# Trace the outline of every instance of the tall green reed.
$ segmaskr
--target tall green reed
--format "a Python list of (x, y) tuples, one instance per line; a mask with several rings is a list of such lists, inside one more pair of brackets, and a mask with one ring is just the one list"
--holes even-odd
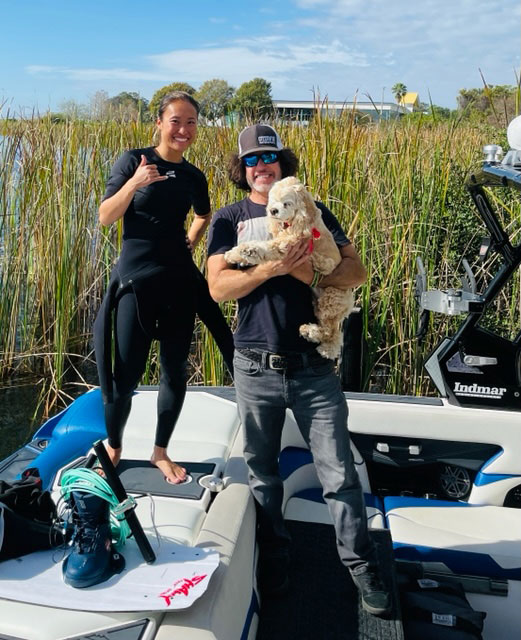
[[(462, 122), (392, 122), (367, 126), (356, 122), (356, 114), (346, 111), (340, 118), (318, 116), (305, 127), (289, 123), (276, 123), (285, 144), (295, 150), (300, 159), (299, 174), (314, 194), (332, 208), (358, 249), (368, 269), (368, 283), (357, 291), (368, 348), (364, 382), (369, 389), (377, 373), (385, 372), (385, 391), (403, 394), (431, 391), (421, 369), (422, 356), (431, 349), (450, 324), (441, 317), (432, 322), (421, 350), (414, 339), (418, 318), (413, 289), (417, 256), (422, 256), (433, 287), (454, 285), (462, 249), (475, 250), (477, 221), (463, 183), (470, 167), (480, 159), (482, 144), (493, 141), (494, 129), (476, 129)], [(126, 149), (152, 145), (154, 127), (150, 124), (79, 121), (56, 124), (48, 118), (1, 122), (0, 160), (0, 379), (35, 373), (51, 381), (47, 409), (67, 398), (68, 382), (84, 383), (85, 363), (92, 365), (91, 326), (121, 244), (121, 224), (103, 230), (97, 220), (97, 211), (112, 162)], [(226, 156), (235, 149), (239, 125), (202, 128), (187, 158), (202, 169), (208, 177), (212, 207), (216, 209), (245, 196), (231, 185), (225, 172)], [(190, 359), (191, 384), (221, 384), (230, 382), (219, 353), (205, 326), (197, 321)], [(519, 287), (513, 287), (514, 300), (499, 301), (505, 322), (519, 320)], [(151, 384), (158, 380), (157, 351), (153, 349), (143, 381)], [(193, 256), (201, 271), (205, 271), (205, 246), (198, 246)], [(232, 327), (235, 322), (235, 303), (223, 304), (223, 310)], [(519, 215), (515, 204), (508, 201), (512, 216)]]

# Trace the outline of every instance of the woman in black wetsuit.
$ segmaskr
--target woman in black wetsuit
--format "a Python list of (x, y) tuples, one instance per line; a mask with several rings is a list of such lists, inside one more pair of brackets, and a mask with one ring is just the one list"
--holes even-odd
[[(151, 460), (171, 483), (180, 483), (187, 472), (168, 457), (166, 449), (183, 404), (186, 391), (186, 367), (197, 309), (214, 336), (228, 364), (232, 359), (233, 336), (216, 304), (210, 299), (205, 281), (193, 262), (191, 252), (202, 237), (210, 219), (210, 205), (206, 178), (200, 170), (183, 158), (183, 154), (196, 139), (199, 105), (188, 93), (172, 92), (161, 100), (157, 121), (159, 140), (158, 146), (127, 151), (117, 161), (112, 169), (99, 211), (100, 223), (109, 225), (123, 217), (123, 242), (121, 255), (112, 273), (108, 289), (94, 325), (94, 345), (105, 411), (109, 456), (115, 465), (121, 457), (123, 430), (130, 411), (132, 395), (144, 372), (152, 340), (158, 338), (160, 345), (160, 382), (158, 396), (156, 436)], [(195, 219), (186, 235), (184, 225), (188, 213), (193, 206)]]

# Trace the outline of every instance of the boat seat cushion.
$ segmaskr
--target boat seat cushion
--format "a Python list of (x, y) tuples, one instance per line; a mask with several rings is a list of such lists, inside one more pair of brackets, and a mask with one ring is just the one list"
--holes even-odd
[[(313, 457), (310, 450), (302, 447), (288, 446), (281, 451), (279, 458), (279, 472), (284, 482), (284, 499), (283, 506), (288, 499), (301, 490), (321, 486), (313, 462)], [(356, 448), (352, 448), (354, 461), (360, 480), (363, 492), (369, 494), (371, 493), (365, 462), (359, 453)]]
[[(194, 452), (203, 443), (218, 445), (225, 448), (228, 453), (233, 444), (239, 428), (239, 420), (235, 404), (228, 401), (203, 392), (187, 393), (180, 416), (173, 433), (171, 441), (173, 447), (176, 442), (193, 443)], [(148, 443), (146, 451), (151, 450), (152, 446), (150, 439), (154, 435), (157, 410), (157, 391), (140, 390), (133, 396), (132, 407), (125, 429), (125, 450), (130, 441), (135, 438), (139, 440), (147, 437)]]
[(485, 505), (471, 505), (467, 503), (404, 497), (385, 497), (384, 502), (386, 520), (391, 533), (396, 558), (427, 562), (441, 562), (454, 572), (503, 579), (521, 580), (521, 548), (519, 544), (519, 532), (521, 528), (521, 510), (517, 509)]
[[(215, 473), (221, 473), (226, 465), (239, 431), (239, 420), (235, 404), (204, 392), (187, 393), (183, 407), (169, 444), (169, 453), (174, 460), (181, 462), (210, 462), (216, 465)], [(157, 410), (157, 392), (144, 389), (134, 394), (132, 402), (132, 408), (124, 433), (124, 457), (130, 459), (148, 459), (152, 452), (152, 448)]]
[[(286, 503), (283, 517), (287, 520), (294, 520), (314, 523), (333, 524), (327, 505), (322, 495), (322, 489), (317, 487), (302, 490), (291, 497)], [(374, 529), (374, 528), (381, 529), (385, 528), (385, 523), (383, 515), (383, 506), (381, 501), (378, 497), (371, 494), (364, 494), (367, 518), (369, 528)]]
[[(284, 489), (283, 512), (286, 519), (328, 524), (332, 524), (332, 522), (327, 505), (322, 496), (322, 489), (313, 462), (313, 458), (310, 450), (302, 447), (288, 446), (282, 450), (279, 459), (279, 471), (284, 482)], [(373, 528), (385, 528), (383, 513), (383, 505), (379, 499), (371, 495), (368, 489), (368, 482), (362, 482), (366, 503), (366, 507), (369, 526)], [(364, 461), (358, 453), (354, 450), (355, 462), (362, 478), (366, 478)]]

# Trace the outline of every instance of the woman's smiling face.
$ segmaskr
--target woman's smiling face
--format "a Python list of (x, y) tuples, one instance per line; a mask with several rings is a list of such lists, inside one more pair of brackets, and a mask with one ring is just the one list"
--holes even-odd
[(178, 99), (168, 104), (161, 117), (157, 119), (156, 123), (160, 134), (160, 142), (158, 146), (158, 151), (163, 157), (177, 161), (181, 160), (183, 152), (195, 141), (197, 133), (197, 112), (193, 105), (186, 100)]

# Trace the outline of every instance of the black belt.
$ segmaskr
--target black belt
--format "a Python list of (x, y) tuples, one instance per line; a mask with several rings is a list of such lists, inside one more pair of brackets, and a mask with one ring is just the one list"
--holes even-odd
[(275, 370), (300, 369), (310, 366), (324, 364), (329, 361), (315, 352), (305, 353), (281, 354), (267, 352), (263, 352), (246, 349), (238, 348), (237, 352), (257, 363), (262, 364), (267, 368)]

